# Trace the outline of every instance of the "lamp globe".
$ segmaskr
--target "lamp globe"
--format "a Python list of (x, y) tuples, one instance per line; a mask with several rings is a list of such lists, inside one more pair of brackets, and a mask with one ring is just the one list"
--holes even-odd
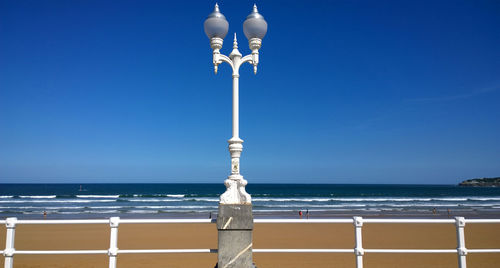
[(215, 38), (219, 38), (224, 39), (228, 32), (229, 25), (224, 15), (220, 12), (218, 4), (215, 4), (215, 7), (213, 12), (209, 14), (207, 18), (204, 23), (204, 30), (206, 34), (209, 39)]
[(257, 7), (258, 6), (254, 5), (253, 10), (250, 15), (249, 14), (244, 22), (243, 27), (243, 29), (244, 33), (248, 40), (250, 40), (254, 38), (263, 39), (267, 32), (267, 23), (264, 18), (260, 13), (258, 13)]

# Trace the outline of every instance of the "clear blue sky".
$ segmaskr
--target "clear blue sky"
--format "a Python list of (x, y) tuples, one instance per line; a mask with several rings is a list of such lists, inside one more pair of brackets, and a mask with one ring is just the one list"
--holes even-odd
[[(242, 67), (240, 83), (240, 133), (245, 142), (242, 157), (242, 173), (249, 182), (364, 183), (454, 183), (466, 178), (500, 175), (500, 1), (257, 1), (259, 8), (270, 28), (263, 42), (258, 73), (254, 76), (250, 65)], [(203, 31), (203, 21), (213, 8), (213, 1), (0, 1), (0, 182), (222, 182), (229, 173), (229, 155), (226, 141), (231, 137), (231, 73), (226, 64), (214, 76), (209, 42)], [(238, 33), (241, 53), (249, 53), (247, 41), (243, 34), (242, 24), (254, 1), (218, 1), (231, 27), (222, 52), (231, 52), (231, 33)]]

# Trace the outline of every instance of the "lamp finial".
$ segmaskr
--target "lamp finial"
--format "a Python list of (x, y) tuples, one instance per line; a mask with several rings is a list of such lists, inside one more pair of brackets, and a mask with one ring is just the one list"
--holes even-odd
[(233, 48), (236, 49), (238, 48), (237, 38), (236, 33), (234, 33), (234, 37)]

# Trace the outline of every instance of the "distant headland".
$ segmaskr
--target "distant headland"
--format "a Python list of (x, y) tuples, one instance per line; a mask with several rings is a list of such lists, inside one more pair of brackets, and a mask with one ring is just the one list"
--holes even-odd
[(500, 187), (500, 177), (497, 177), (493, 178), (479, 178), (471, 179), (463, 181), (458, 184), (459, 186), (463, 186), (482, 187)]

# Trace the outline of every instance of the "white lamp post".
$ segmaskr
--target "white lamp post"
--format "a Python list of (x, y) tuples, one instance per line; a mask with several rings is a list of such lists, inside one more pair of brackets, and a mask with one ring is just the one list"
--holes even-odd
[(204, 29), (206, 34), (210, 40), (211, 47), (213, 50), (213, 61), (215, 72), (217, 75), (218, 65), (224, 62), (228, 63), (232, 68), (233, 88), (233, 121), (232, 138), (228, 140), (231, 157), (231, 174), (224, 182), (227, 188), (225, 193), (220, 196), (220, 204), (251, 204), (251, 198), (244, 188), (247, 182), (240, 173), (240, 156), (243, 148), (242, 141), (239, 136), (239, 68), (243, 63), (248, 62), (254, 66), (254, 73), (256, 73), (259, 60), (259, 50), (261, 46), (262, 40), (267, 31), (267, 24), (262, 15), (258, 13), (256, 5), (254, 5), (252, 13), (248, 15), (243, 25), (244, 34), (248, 38), (251, 54), (243, 57), (238, 48), (236, 33), (234, 36), (233, 49), (228, 57), (220, 53), (223, 43), (223, 39), (227, 34), (229, 25), (225, 17), (220, 11), (216, 3), (214, 10), (204, 22)]

